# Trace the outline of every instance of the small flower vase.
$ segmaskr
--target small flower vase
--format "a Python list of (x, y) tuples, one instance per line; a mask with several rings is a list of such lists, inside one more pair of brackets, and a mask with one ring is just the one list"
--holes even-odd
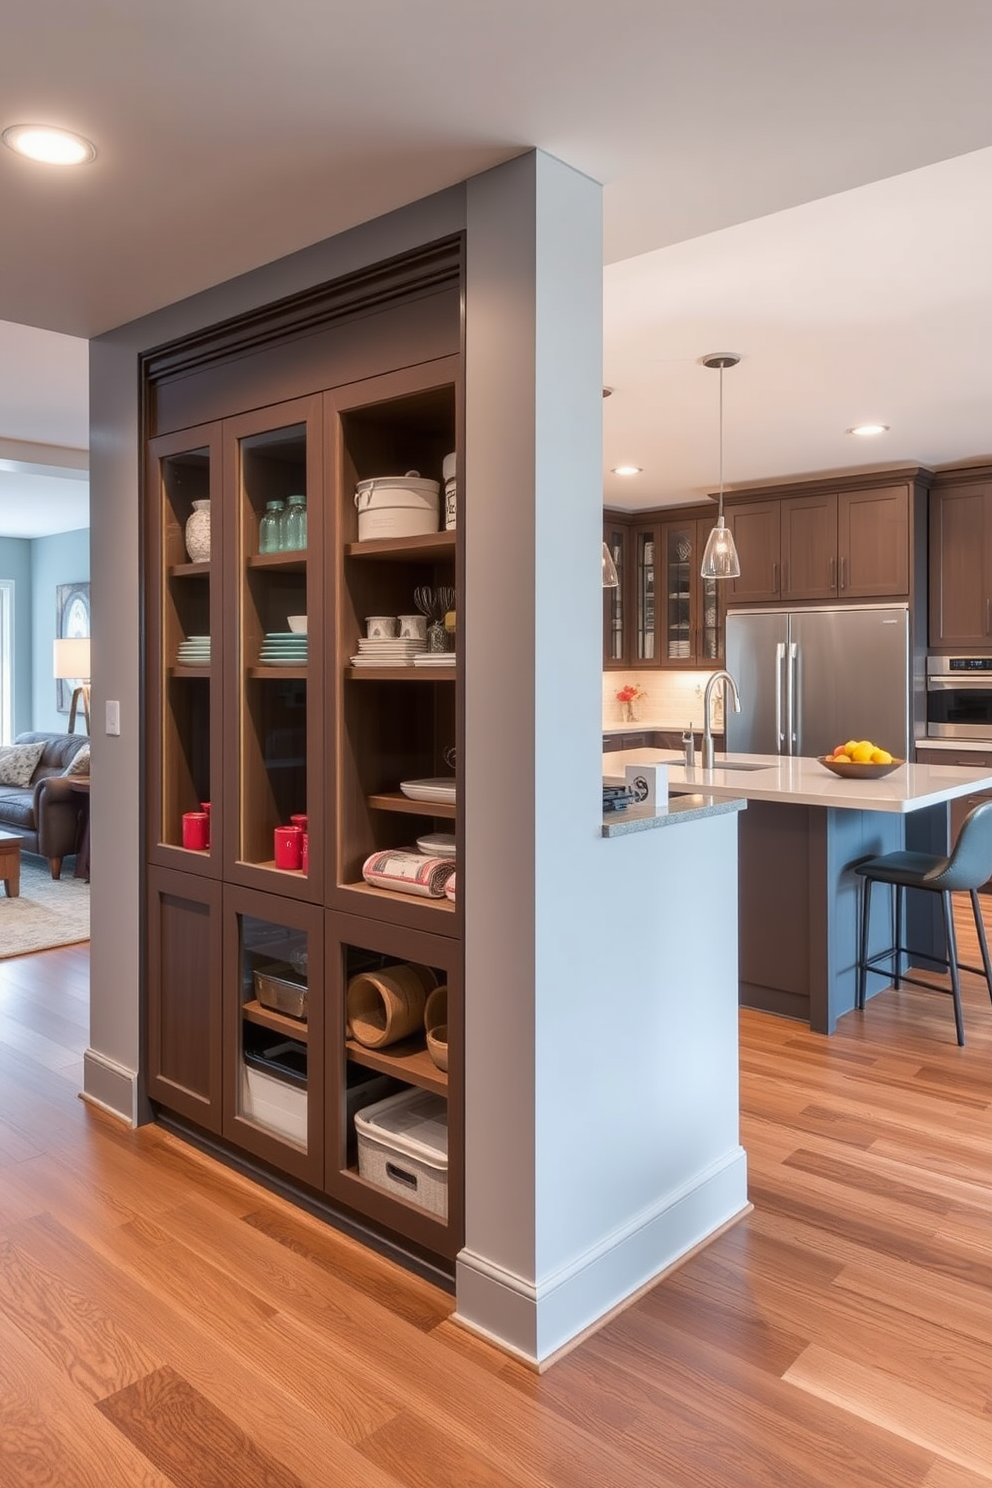
[(193, 511), (185, 525), (185, 544), (190, 561), (196, 563), (210, 561), (211, 543), (210, 500), (204, 499), (193, 501)]
[(633, 723), (637, 721), (634, 703), (633, 701), (627, 701), (622, 704), (623, 716), (622, 721), (626, 723)]

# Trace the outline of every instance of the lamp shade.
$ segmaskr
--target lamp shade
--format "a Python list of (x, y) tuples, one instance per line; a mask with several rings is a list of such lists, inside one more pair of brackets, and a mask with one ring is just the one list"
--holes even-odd
[(707, 539), (701, 566), (701, 574), (702, 578), (719, 579), (736, 578), (740, 576), (740, 564), (732, 533), (726, 525), (722, 512)]
[(89, 681), (91, 673), (90, 641), (88, 637), (56, 639), (53, 644), (53, 674), (55, 679)]

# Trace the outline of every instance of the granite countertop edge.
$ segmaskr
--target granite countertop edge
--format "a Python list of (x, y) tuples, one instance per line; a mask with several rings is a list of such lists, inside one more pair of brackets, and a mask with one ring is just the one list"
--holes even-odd
[(747, 800), (740, 798), (719, 800), (704, 794), (689, 794), (669, 797), (668, 811), (657, 813), (634, 807), (603, 818), (602, 837), (613, 838), (656, 829), (681, 825), (685, 823), (719, 815), (739, 812), (747, 808)]

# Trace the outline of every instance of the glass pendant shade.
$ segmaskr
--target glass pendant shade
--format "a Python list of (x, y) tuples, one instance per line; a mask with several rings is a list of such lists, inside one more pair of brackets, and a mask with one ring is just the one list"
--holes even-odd
[(701, 577), (705, 579), (727, 579), (739, 577), (741, 572), (738, 554), (732, 533), (725, 523), (723, 504), (724, 489), (723, 410), (723, 371), (738, 364), (741, 357), (735, 353), (717, 353), (700, 358), (701, 365), (719, 371), (719, 502), (717, 521), (707, 539), (700, 570)]
[(741, 570), (738, 556), (732, 533), (726, 525), (722, 512), (708, 537), (704, 552), (700, 571), (703, 578), (716, 579), (726, 579), (739, 577)]
[(602, 545), (602, 580), (603, 588), (616, 588), (620, 585), (615, 563), (605, 540)]

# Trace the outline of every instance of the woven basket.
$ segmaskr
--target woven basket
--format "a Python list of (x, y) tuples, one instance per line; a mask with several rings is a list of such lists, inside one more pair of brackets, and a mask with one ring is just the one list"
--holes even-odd
[(427, 1030), (426, 1040), (428, 1052), (436, 1067), (445, 1072), (448, 1070), (448, 1034), (447, 1025), (442, 1024)]
[(358, 1042), (368, 1048), (380, 1048), (402, 1039), (422, 1028), (427, 994), (437, 980), (428, 968), (408, 963), (399, 963), (374, 972), (365, 972), (351, 978), (347, 987), (346, 1008), (349, 1031)]
[(428, 997), (425, 1007), (424, 1016), (424, 1026), (428, 1032), (441, 1025), (446, 1025), (448, 1021), (447, 1011), (448, 987), (443, 984), (435, 987)]

